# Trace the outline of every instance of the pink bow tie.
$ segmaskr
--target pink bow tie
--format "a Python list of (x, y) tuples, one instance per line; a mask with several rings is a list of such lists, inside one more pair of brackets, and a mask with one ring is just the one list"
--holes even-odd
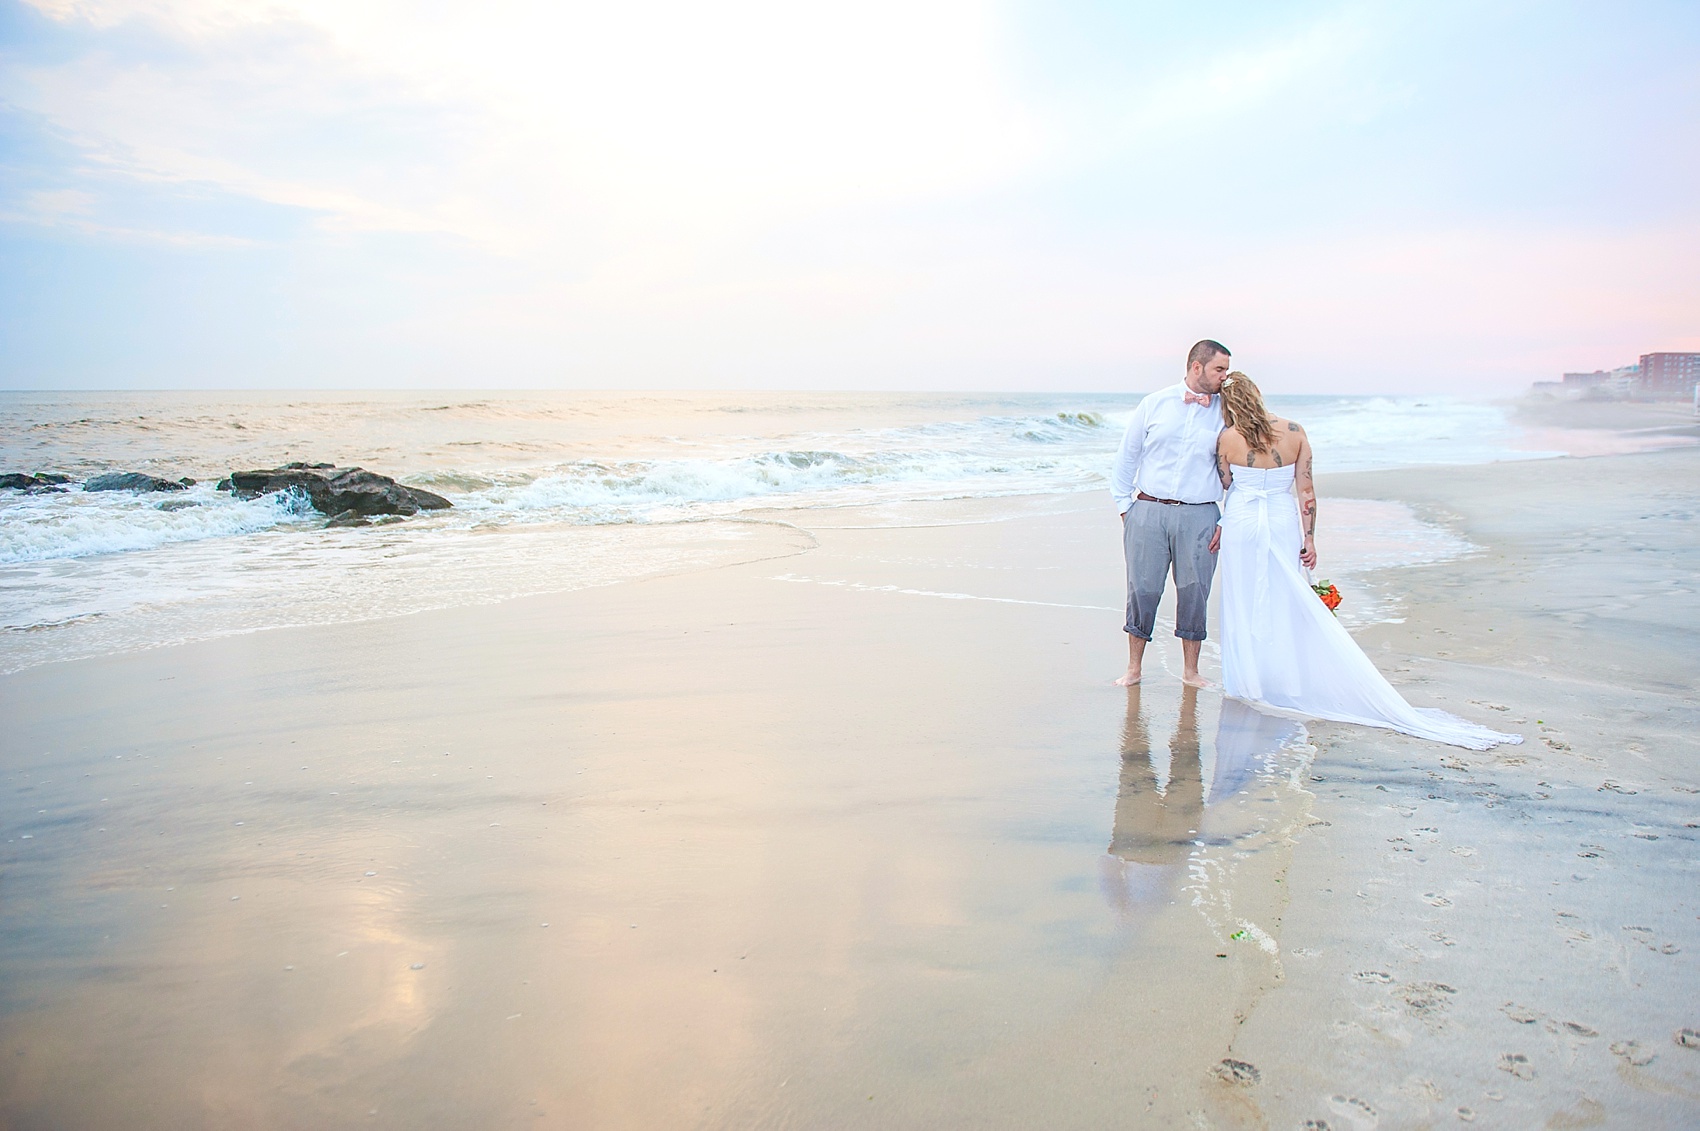
[(1213, 399), (1213, 395), (1195, 393), (1188, 389), (1183, 389), (1183, 404), (1195, 404), (1206, 407), (1211, 406)]

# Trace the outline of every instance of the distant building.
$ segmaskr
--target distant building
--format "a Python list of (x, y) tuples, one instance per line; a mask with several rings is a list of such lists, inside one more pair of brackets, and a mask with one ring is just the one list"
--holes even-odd
[(1598, 370), (1590, 372), (1568, 372), (1563, 374), (1562, 383), (1557, 383), (1554, 391), (1571, 399), (1616, 399), (1633, 397), (1639, 392), (1642, 381), (1640, 368), (1637, 364), (1608, 370)]
[(1573, 400), (1659, 399), (1692, 398), (1700, 405), (1700, 353), (1677, 353), (1667, 352), (1642, 355), (1638, 364), (1588, 372), (1569, 372), (1562, 374), (1562, 382), (1536, 382), (1533, 391), (1549, 396)]
[(1677, 353), (1667, 352), (1641, 355), (1639, 367), (1640, 389), (1655, 396), (1676, 394), (1688, 398), (1700, 383), (1700, 353)]
[(1583, 389), (1599, 386), (1605, 386), (1614, 390), (1625, 391), (1641, 382), (1641, 368), (1638, 364), (1618, 367), (1612, 370), (1598, 370), (1591, 372), (1568, 372), (1563, 375), (1562, 385), (1568, 389)]

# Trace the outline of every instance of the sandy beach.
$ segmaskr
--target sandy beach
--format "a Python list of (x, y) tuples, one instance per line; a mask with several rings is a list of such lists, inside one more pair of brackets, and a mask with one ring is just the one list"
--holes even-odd
[(1388, 612), (1356, 636), (1406, 696), (1527, 737), (1482, 755), (1336, 724), (1293, 727), (1179, 685), (1176, 641), (1159, 634), (1145, 687), (1122, 691), (1120, 534), (1102, 493), (937, 503), (897, 525), (875, 506), (737, 518), (735, 562), (621, 584), (349, 624), (290, 628), (29, 668), (0, 678), (6, 790), (0, 803), (0, 1124), (9, 1127), (1160, 1127), (1684, 1126), (1700, 1119), (1699, 914), (1694, 846), (1700, 835), (1699, 448), (1323, 478), (1324, 574), (1330, 499), (1397, 501), (1476, 547), (1458, 560), (1361, 574), (1345, 586)]

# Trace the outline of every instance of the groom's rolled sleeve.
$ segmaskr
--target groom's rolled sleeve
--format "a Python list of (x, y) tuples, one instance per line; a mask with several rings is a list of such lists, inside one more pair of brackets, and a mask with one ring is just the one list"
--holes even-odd
[(1147, 426), (1147, 407), (1151, 401), (1149, 396), (1140, 402), (1124, 434), (1112, 469), (1111, 480), (1112, 493), (1118, 513), (1125, 514), (1131, 507), (1136, 492), (1138, 471), (1142, 457)]

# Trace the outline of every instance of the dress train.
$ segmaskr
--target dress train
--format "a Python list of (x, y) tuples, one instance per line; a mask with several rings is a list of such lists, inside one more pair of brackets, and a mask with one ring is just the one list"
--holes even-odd
[(1302, 539), (1293, 484), (1293, 467), (1269, 469), (1235, 467), (1224, 511), (1217, 580), (1222, 611), (1221, 645), (1224, 694), (1311, 717), (1390, 729), (1426, 739), (1477, 750), (1522, 742), (1522, 736), (1497, 732), (1439, 710), (1412, 707), (1398, 694), (1316, 595), (1302, 573), (1299, 558)]

